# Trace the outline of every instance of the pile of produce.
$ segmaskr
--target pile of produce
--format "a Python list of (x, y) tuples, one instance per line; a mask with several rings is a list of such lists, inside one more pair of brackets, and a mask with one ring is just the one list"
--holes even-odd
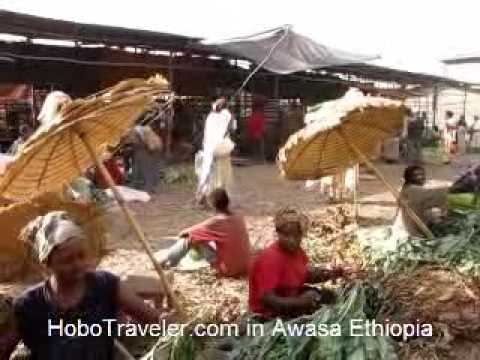
[[(320, 360), (334, 360), (338, 359), (347, 360), (397, 360), (395, 344), (389, 336), (369, 336), (371, 329), (369, 320), (373, 320), (382, 310), (383, 302), (378, 289), (369, 283), (357, 282), (347, 288), (339, 290), (337, 302), (331, 306), (324, 306), (313, 314), (286, 321), (276, 319), (263, 324), (263, 333), (255, 336), (243, 336), (232, 339), (234, 345), (232, 351), (224, 352), (224, 358), (235, 360), (278, 359), (286, 359), (299, 360), (303, 359)], [(193, 360), (195, 352), (208, 350), (207, 342), (215, 340), (196, 337), (186, 334), (184, 336), (161, 339), (145, 360)], [(351, 336), (352, 331), (357, 336)], [(354, 319), (356, 324), (351, 325)]]
[(354, 240), (354, 236), (358, 227), (354, 220), (352, 212), (348, 207), (342, 206), (328, 207), (327, 210), (320, 213), (310, 214), (310, 226), (309, 231), (303, 240), (302, 245), (306, 252), (312, 264), (324, 264), (347, 263), (352, 265), (361, 263), (361, 250), (358, 245)]
[(480, 289), (476, 283), (467, 277), (448, 269), (436, 266), (420, 266), (412, 272), (399, 273), (388, 277), (383, 283), (390, 303), (396, 305), (393, 316), (398, 323), (413, 324), (417, 321), (432, 324), (438, 336), (442, 336), (445, 342), (456, 337), (471, 338), (480, 329), (480, 315), (478, 311), (480, 304)]
[(243, 280), (217, 277), (210, 268), (206, 268), (193, 272), (178, 272), (174, 275), (176, 288), (180, 290), (177, 295), (184, 306), (187, 310), (188, 319), (194, 322), (201, 323), (229, 323), (236, 322), (246, 310), (246, 295), (248, 292), (247, 283)]

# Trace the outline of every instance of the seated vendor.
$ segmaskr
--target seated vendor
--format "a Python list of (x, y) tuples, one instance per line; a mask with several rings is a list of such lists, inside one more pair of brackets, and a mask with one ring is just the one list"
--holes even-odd
[(480, 191), (480, 164), (471, 168), (464, 174), (456, 180), (450, 188), (449, 193), (476, 193)]
[[(147, 305), (128, 288), (114, 275), (108, 272), (92, 270), (87, 259), (86, 235), (82, 228), (73, 222), (65, 212), (56, 211), (41, 216), (29, 223), (22, 233), (30, 252), (34, 256), (36, 261), (44, 265), (50, 274), (46, 280), (26, 291), (14, 301), (14, 326), (9, 333), (0, 335), (0, 359), (7, 359), (21, 339), (31, 354), (31, 359), (85, 359), (113, 359), (115, 334), (109, 334), (107, 324), (104, 320), (117, 319), (118, 312), (122, 312), (143, 323), (160, 324), (165, 314)], [(64, 326), (71, 323), (76, 330), (79, 322), (88, 326), (94, 325), (98, 328), (97, 324), (101, 326), (100, 336), (70, 336), (66, 332), (62, 335), (59, 329), (48, 325), (59, 325), (62, 319)]]
[(160, 262), (163, 266), (172, 267), (177, 265), (182, 258), (186, 256), (191, 248), (195, 248), (217, 271), (219, 275), (236, 277), (246, 274), (248, 269), (250, 246), (248, 234), (244, 218), (241, 214), (231, 211), (229, 207), (229, 199), (228, 195), (224, 189), (216, 189), (210, 194), (209, 199), (212, 206), (215, 210), (215, 215), (200, 223), (181, 231), (179, 240), (168, 250), (167, 254)]
[(249, 275), (249, 307), (250, 311), (264, 318), (275, 316), (297, 316), (312, 312), (322, 304), (334, 302), (334, 293), (329, 291), (306, 287), (305, 283), (317, 283), (335, 279), (348, 274), (349, 270), (335, 267), (331, 268), (309, 266), (307, 255), (301, 247), (301, 240), (307, 229), (308, 223), (306, 216), (295, 209), (287, 208), (278, 212), (275, 217), (275, 225), (277, 236), (277, 240), (257, 255), (252, 264)]
[[(447, 204), (447, 189), (439, 188), (425, 188), (426, 178), (425, 169), (421, 166), (414, 165), (406, 168), (404, 172), (404, 184), (400, 193), (400, 196), (413, 211), (424, 223), (427, 227), (439, 221), (445, 212)], [(407, 209), (404, 205), (400, 204), (394, 226), (398, 226), (402, 228), (411, 236), (422, 237), (424, 234), (410, 216)]]

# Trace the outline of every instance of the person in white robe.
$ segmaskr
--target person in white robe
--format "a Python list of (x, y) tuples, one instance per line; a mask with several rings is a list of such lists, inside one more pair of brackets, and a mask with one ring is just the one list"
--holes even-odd
[(465, 155), (467, 151), (467, 124), (466, 124), (464, 116), (462, 116), (459, 121), (457, 125), (456, 137), (457, 145), (457, 151), (458, 155)]
[(236, 123), (231, 113), (226, 107), (226, 98), (221, 98), (212, 105), (212, 110), (206, 120), (204, 131), (203, 148), (196, 156), (196, 170), (198, 178), (198, 184), (196, 196), (197, 201), (201, 203), (211, 191), (217, 188), (222, 188), (230, 192), (233, 180), (230, 154), (233, 150), (234, 145), (229, 136), (230, 129), (236, 130)]
[(480, 148), (480, 120), (479, 116), (475, 115), (474, 118), (473, 123), (470, 128), (469, 133), (470, 131), (470, 137), (469, 146), (471, 150), (478, 151)]

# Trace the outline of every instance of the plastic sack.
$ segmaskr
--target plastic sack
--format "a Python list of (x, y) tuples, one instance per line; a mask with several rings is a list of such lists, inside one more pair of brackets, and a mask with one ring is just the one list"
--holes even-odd
[(229, 156), (234, 149), (235, 148), (235, 144), (227, 135), (220, 143), (216, 145), (214, 152), (215, 157), (220, 157)]

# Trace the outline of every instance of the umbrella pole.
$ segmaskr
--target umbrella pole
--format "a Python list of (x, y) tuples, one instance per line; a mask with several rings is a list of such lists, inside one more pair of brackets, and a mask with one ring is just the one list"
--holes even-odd
[(145, 250), (161, 280), (163, 286), (170, 302), (181, 318), (185, 318), (185, 313), (181, 307), (167, 280), (161, 265), (156, 260), (152, 250), (148, 243), (142, 230), (139, 224), (134, 217), (131, 211), (128, 207), (122, 195), (118, 191), (112, 178), (102, 161), (99, 160), (94, 150), (88, 141), (84, 136), (80, 135), (80, 136), (95, 165), (102, 175), (111, 189), (115, 199), (119, 205), (133, 230), (137, 238)]
[(395, 197), (399, 203), (407, 209), (407, 213), (410, 217), (428, 238), (433, 238), (434, 236), (432, 233), (424, 223), (407, 203), (401, 198), (399, 193), (386, 179), (377, 167), (357, 148), (354, 144), (350, 143), (343, 133), (341, 131), (340, 133), (347, 145), (356, 156), (363, 162), (374, 172), (377, 177)]
[(357, 163), (354, 168), (354, 179), (353, 196), (354, 216), (355, 221), (356, 223), (359, 215), (358, 193), (359, 177), (359, 166)]

